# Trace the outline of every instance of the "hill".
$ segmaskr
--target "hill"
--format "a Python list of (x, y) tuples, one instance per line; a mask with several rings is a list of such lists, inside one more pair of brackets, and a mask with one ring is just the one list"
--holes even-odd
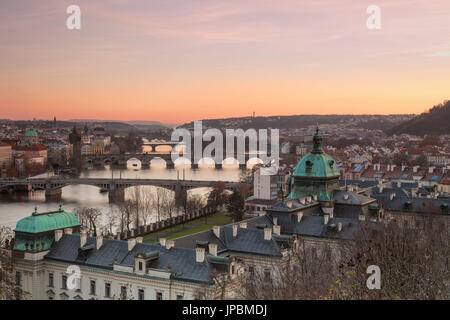
[[(278, 116), (256, 117), (227, 118), (223, 119), (208, 119), (202, 120), (204, 126), (211, 128), (241, 128), (245, 130), (249, 128), (259, 129), (266, 128), (293, 129), (301, 128), (317, 124), (338, 124), (343, 127), (366, 128), (388, 129), (402, 122), (402, 121), (411, 119), (414, 115), (292, 115), (290, 116)], [(180, 126), (186, 128), (193, 128), (193, 121)]]
[(386, 133), (391, 134), (400, 134), (405, 133), (419, 136), (430, 135), (437, 135), (450, 134), (450, 99), (441, 104), (437, 105), (425, 112), (408, 121), (403, 122), (387, 130)]

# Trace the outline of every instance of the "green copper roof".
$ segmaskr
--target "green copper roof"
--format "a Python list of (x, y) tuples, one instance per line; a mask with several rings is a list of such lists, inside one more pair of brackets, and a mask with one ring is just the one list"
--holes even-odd
[(322, 149), (322, 137), (319, 133), (319, 128), (316, 128), (316, 133), (313, 138), (314, 146), (312, 152), (307, 155), (300, 160), (297, 164), (294, 170), (294, 177), (326, 178), (339, 176), (340, 174), (339, 170), (336, 163), (332, 157), (324, 153)]
[(38, 135), (36, 131), (34, 130), (27, 130), (25, 133), (25, 137), (37, 137)]
[(16, 226), (15, 232), (20, 232), (36, 234), (60, 229), (77, 227), (81, 225), (78, 219), (74, 214), (65, 212), (60, 205), (60, 209), (58, 211), (42, 213), (38, 213), (36, 208), (32, 215), (24, 218), (19, 221)]

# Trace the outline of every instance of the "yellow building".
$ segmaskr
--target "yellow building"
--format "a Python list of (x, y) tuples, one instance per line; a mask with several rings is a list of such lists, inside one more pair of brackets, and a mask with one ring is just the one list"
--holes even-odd
[(1, 142), (0, 143), (0, 169), (7, 169), (11, 167), (12, 161), (12, 149), (11, 145)]

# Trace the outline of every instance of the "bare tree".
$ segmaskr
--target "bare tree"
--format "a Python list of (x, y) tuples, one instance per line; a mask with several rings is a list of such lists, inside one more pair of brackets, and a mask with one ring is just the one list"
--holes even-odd
[[(337, 281), (333, 288), (331, 297), (342, 299), (450, 299), (449, 239), (448, 222), (430, 215), (423, 219), (417, 220), (416, 224), (408, 223), (397, 224), (394, 220), (378, 228), (369, 228), (363, 223), (355, 235), (355, 241), (346, 243), (343, 249)], [(369, 265), (375, 265), (379, 267), (381, 272), (381, 290), (368, 290), (366, 285), (367, 277), (366, 271)]]
[(77, 216), (83, 229), (90, 233), (94, 236), (98, 236), (98, 231), (102, 229), (101, 222), (102, 213), (101, 209), (95, 208), (91, 208), (84, 207), (75, 209), (75, 213)]
[(286, 260), (282, 261), (273, 261), (263, 266), (247, 266), (251, 270), (250, 274), (243, 283), (240, 293), (242, 299), (258, 300), (262, 299), (273, 300), (318, 299), (327, 294), (333, 278), (331, 252), (330, 246), (325, 243), (321, 243), (318, 247), (303, 239), (299, 239), (296, 246), (292, 248)]
[(5, 226), (1, 226), (0, 229), (0, 300), (21, 300), (24, 296), (20, 284), (20, 279), (17, 275), (15, 269), (16, 262), (12, 254), (12, 250), (14, 245), (13, 232), (10, 228)]

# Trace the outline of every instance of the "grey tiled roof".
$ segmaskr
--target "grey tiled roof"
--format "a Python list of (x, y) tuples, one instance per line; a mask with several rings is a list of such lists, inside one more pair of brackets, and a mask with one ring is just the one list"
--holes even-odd
[[(378, 200), (376, 201), (381, 204), (383, 208), (392, 211), (398, 211), (420, 213), (427, 213), (442, 214), (441, 205), (445, 205), (450, 206), (450, 198), (440, 198), (436, 199), (432, 198), (422, 198), (414, 197), (396, 196), (391, 200), (389, 196), (381, 194), (373, 194), (372, 197)], [(411, 204), (411, 208), (406, 208), (404, 204), (408, 202), (412, 203)]]
[[(279, 257), (281, 256), (281, 249), (276, 240), (264, 240), (264, 230), (260, 229), (256, 229), (256, 226), (252, 221), (247, 228), (238, 228), (237, 236), (233, 238), (233, 229), (232, 225), (221, 226), (220, 239), (215, 236), (213, 230), (208, 230), (181, 238), (175, 239), (175, 247), (194, 248), (198, 240), (199, 241), (205, 241), (218, 244), (218, 252), (221, 253), (232, 251), (248, 254), (261, 255)], [(271, 228), (272, 224), (264, 217), (258, 217), (254, 220), (262, 220), (265, 219), (264, 224)]]
[[(367, 204), (375, 201), (371, 198), (355, 192), (353, 192), (342, 190), (335, 190), (333, 194), (333, 197), (335, 201), (336, 205), (342, 204), (351, 205), (360, 205)], [(348, 195), (348, 199), (343, 198), (346, 195)]]
[[(127, 241), (108, 239), (103, 239), (103, 243), (99, 251), (95, 247), (89, 251), (85, 260), (79, 258), (78, 253), (80, 246), (80, 236), (77, 234), (65, 234), (58, 242), (54, 243), (50, 251), (45, 257), (45, 259), (85, 265), (100, 268), (113, 269), (114, 259), (116, 258), (118, 264), (126, 266), (134, 266), (134, 257), (139, 253), (144, 253), (157, 250), (160, 252), (159, 257), (151, 262), (150, 267), (155, 269), (166, 270), (170, 267), (172, 274), (171, 278), (185, 281), (200, 282), (209, 282), (209, 275), (213, 267), (208, 261), (201, 263), (196, 262), (196, 256), (195, 249), (191, 248), (175, 248), (167, 249), (159, 245), (155, 245), (142, 243), (137, 243), (131, 251), (128, 251), (128, 245)], [(96, 238), (87, 237), (87, 245), (96, 244)]]

